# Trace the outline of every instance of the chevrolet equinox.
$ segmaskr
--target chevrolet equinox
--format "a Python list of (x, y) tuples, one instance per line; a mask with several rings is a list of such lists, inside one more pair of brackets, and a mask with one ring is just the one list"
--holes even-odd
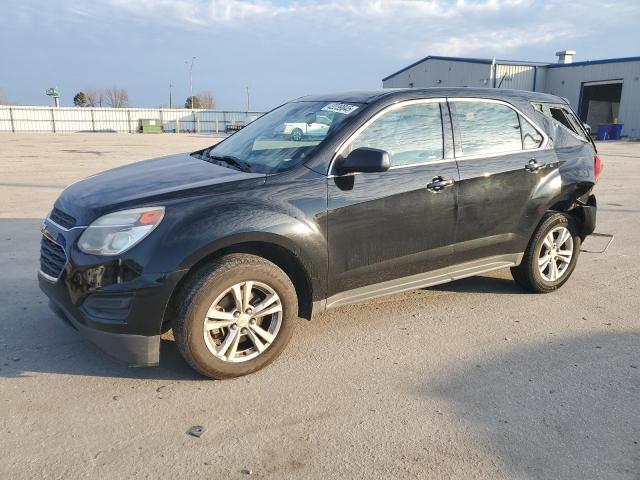
[[(116, 168), (70, 185), (60, 196), (42, 226), (39, 283), (60, 316), (109, 354), (139, 367), (159, 364), (161, 334), (172, 330), (178, 350), (195, 371), (213, 378), (229, 378), (254, 372), (272, 362), (286, 346), (298, 317), (309, 319), (318, 311), (394, 293), (426, 287), (506, 267), (520, 286), (533, 293), (552, 292), (566, 283), (576, 266), (582, 240), (595, 229), (596, 201), (592, 192), (601, 170), (600, 159), (587, 132), (565, 100), (548, 94), (492, 89), (440, 88), (360, 92), (304, 97), (278, 107), (217, 144), (200, 151), (154, 159)], [(328, 127), (308, 136), (282, 135), (288, 125), (312, 125), (320, 123)]]

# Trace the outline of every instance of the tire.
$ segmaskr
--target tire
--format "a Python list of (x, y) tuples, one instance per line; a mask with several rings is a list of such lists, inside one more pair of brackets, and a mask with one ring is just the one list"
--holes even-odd
[[(514, 280), (524, 289), (534, 293), (550, 293), (561, 287), (570, 277), (576, 266), (580, 251), (581, 240), (575, 218), (564, 213), (553, 213), (545, 216), (533, 235), (528, 245), (520, 266), (510, 268)], [(560, 239), (561, 231), (566, 239), (558, 247), (557, 243)], [(554, 273), (552, 262), (556, 265)], [(554, 238), (555, 242), (550, 242), (550, 238)], [(549, 248), (549, 242), (554, 247)], [(566, 254), (570, 249), (571, 255)], [(567, 233), (563, 232), (565, 228)]]
[[(290, 340), (298, 312), (298, 307), (295, 289), (287, 274), (274, 264), (261, 257), (247, 254), (230, 254), (215, 260), (197, 272), (179, 294), (178, 313), (173, 326), (174, 337), (179, 351), (187, 363), (201, 374), (214, 379), (225, 379), (249, 374), (265, 367), (276, 359)], [(239, 307), (244, 308), (245, 304), (249, 308), (257, 307), (255, 312), (248, 314), (249, 310), (239, 313)]]
[(295, 141), (300, 141), (302, 140), (304, 135), (302, 130), (299, 128), (294, 128), (290, 135), (292, 140)]

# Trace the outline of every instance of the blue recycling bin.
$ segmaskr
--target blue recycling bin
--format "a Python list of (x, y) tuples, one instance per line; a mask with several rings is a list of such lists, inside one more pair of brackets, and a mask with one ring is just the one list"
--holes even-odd
[(608, 140), (610, 137), (610, 125), (608, 124), (600, 124), (598, 128), (597, 136), (597, 140), (604, 141), (604, 140)]
[(609, 133), (610, 139), (615, 140), (620, 140), (622, 135), (622, 132), (623, 124), (611, 124), (610, 127)]

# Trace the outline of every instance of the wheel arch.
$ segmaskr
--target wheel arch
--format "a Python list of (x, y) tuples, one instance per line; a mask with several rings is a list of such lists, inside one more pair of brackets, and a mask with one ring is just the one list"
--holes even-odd
[(597, 205), (595, 195), (590, 195), (585, 202), (570, 200), (565, 200), (559, 201), (550, 206), (546, 213), (552, 213), (556, 212), (565, 213), (571, 216), (577, 223), (580, 230), (581, 239), (584, 241), (585, 237), (591, 234), (595, 229)]
[(193, 263), (174, 288), (164, 313), (162, 325), (163, 332), (169, 329), (178, 310), (176, 303), (180, 292), (190, 281), (192, 277), (205, 269), (210, 262), (227, 254), (238, 253), (250, 254), (262, 257), (278, 266), (286, 273), (294, 286), (298, 300), (298, 316), (310, 320), (312, 315), (314, 285), (309, 271), (300, 255), (295, 253), (292, 248), (270, 238), (265, 240), (261, 238), (232, 241), (228, 241), (218, 245)]

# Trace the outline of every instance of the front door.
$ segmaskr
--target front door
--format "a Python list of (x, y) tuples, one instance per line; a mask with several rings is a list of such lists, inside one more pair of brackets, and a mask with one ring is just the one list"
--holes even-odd
[(456, 155), (460, 172), (459, 187), (459, 214), (456, 232), (455, 259), (457, 263), (500, 255), (517, 254), (525, 250), (532, 230), (538, 221), (540, 203), (547, 201), (547, 196), (541, 196), (541, 188), (556, 165), (557, 160), (553, 149), (545, 149), (545, 136), (539, 128), (511, 106), (503, 102), (473, 99), (449, 99), (456, 139)]
[(366, 127), (357, 133), (340, 153), (346, 155), (355, 148), (367, 147), (382, 149), (389, 153), (391, 167), (387, 172), (329, 176), (328, 190), (329, 295), (347, 291), (443, 267), (450, 263), (455, 229), (458, 173), (449, 143), (449, 128), (443, 130), (441, 106), (446, 109), (446, 103), (430, 100), (418, 100), (400, 103), (384, 109), (371, 119)]

